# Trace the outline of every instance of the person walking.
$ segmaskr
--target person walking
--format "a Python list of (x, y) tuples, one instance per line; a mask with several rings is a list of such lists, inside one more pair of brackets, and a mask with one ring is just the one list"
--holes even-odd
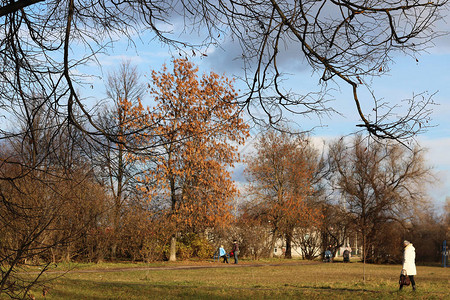
[(237, 264), (238, 264), (238, 257), (239, 251), (239, 247), (237, 243), (237, 240), (234, 240), (233, 242), (233, 246), (232, 250), (234, 258), (234, 263)]
[(350, 260), (350, 251), (347, 249), (345, 249), (343, 253), (343, 261), (344, 263), (348, 263)]
[(222, 244), (219, 249), (219, 256), (223, 258), (223, 263), (229, 263), (228, 261), (227, 254)]
[[(403, 262), (402, 269), (406, 271), (406, 275), (409, 277), (410, 281), (413, 291), (417, 290), (416, 289), (414, 277), (416, 275), (415, 254), (415, 248), (414, 248), (412, 243), (406, 240), (403, 242), (404, 250), (403, 258)], [(403, 287), (402, 283), (400, 284), (400, 291)]]
[(331, 262), (332, 253), (328, 248), (324, 253), (324, 262)]

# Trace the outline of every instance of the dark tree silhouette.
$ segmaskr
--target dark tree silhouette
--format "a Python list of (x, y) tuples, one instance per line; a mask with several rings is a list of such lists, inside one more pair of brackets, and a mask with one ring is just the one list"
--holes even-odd
[[(226, 35), (240, 43), (242, 50), (242, 62), (248, 87), (247, 95), (241, 100), (251, 113), (253, 105), (264, 111), (270, 124), (275, 125), (283, 118), (283, 111), (301, 114), (320, 114), (332, 112), (334, 107), (328, 107), (323, 92), (298, 95), (283, 87), (283, 71), (280, 62), (287, 51), (294, 51), (319, 77), (325, 88), (328, 81), (335, 80), (351, 87), (352, 99), (362, 122), (361, 126), (377, 137), (404, 140), (427, 128), (432, 99), (420, 94), (407, 101), (408, 105), (401, 115), (396, 115), (396, 101), (383, 101), (373, 98), (374, 103), (365, 111), (358, 93), (361, 86), (366, 85), (370, 78), (387, 72), (394, 53), (402, 52), (413, 56), (430, 45), (430, 41), (439, 34), (432, 27), (445, 11), (447, 0), (406, 2), (402, 0), (378, 1), (301, 1), (214, 1), (89, 1), (62, 0), (44, 1), (20, 0), (15, 2), (2, 1), (0, 6), (1, 32), (0, 55), (3, 61), (0, 83), (0, 107), (11, 109), (17, 101), (28, 101), (34, 91), (38, 92), (73, 124), (79, 129), (92, 134), (102, 134), (114, 139), (97, 124), (77, 92), (77, 86), (83, 83), (83, 75), (73, 71), (81, 65), (95, 60), (98, 53), (104, 51), (117, 35), (131, 38), (143, 30), (150, 30), (162, 42), (190, 53), (187, 49), (198, 51), (206, 46), (220, 44), (220, 38)], [(197, 32), (205, 39), (197, 45), (162, 30), (177, 21), (184, 22), (185, 31)], [(80, 111), (90, 125), (84, 126), (74, 111)], [(255, 121), (262, 120), (255, 114)]]

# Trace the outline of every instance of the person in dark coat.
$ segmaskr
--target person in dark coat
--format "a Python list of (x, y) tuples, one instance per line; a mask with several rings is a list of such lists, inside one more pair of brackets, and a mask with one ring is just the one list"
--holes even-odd
[(345, 262), (349, 262), (350, 258), (350, 253), (348, 249), (345, 249), (343, 253), (343, 261)]
[(343, 253), (343, 261), (346, 262), (350, 262), (351, 252), (351, 248), (348, 244)]
[(234, 240), (233, 242), (233, 246), (232, 250), (234, 258), (234, 263), (237, 264), (238, 264), (238, 257), (239, 251), (239, 247), (237, 243), (237, 240)]

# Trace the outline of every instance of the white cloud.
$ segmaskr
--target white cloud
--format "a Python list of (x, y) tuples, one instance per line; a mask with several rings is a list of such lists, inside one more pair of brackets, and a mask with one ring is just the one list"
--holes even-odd
[(141, 64), (145, 62), (144, 58), (138, 55), (128, 55), (124, 54), (122, 55), (110, 55), (112, 56), (107, 55), (103, 55), (99, 58), (100, 64), (104, 67), (117, 66), (121, 63), (125, 61), (130, 61), (133, 65), (137, 65)]
[(445, 169), (450, 171), (450, 157), (449, 153), (450, 145), (450, 137), (439, 138), (433, 139), (424, 137), (418, 138), (420, 145), (428, 150), (426, 157), (429, 162), (430, 163), (440, 169)]
[(425, 156), (426, 162), (429, 166), (433, 167), (437, 178), (437, 180), (434, 185), (430, 189), (430, 194), (438, 208), (442, 208), (445, 202), (445, 198), (450, 195), (450, 156), (448, 152), (450, 148), (450, 137), (430, 139), (430, 138), (423, 137), (418, 139), (421, 146), (427, 149), (427, 152)]

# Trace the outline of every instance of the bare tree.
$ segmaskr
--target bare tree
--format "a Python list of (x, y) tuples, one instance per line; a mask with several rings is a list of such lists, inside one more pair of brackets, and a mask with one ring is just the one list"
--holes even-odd
[(294, 242), (301, 250), (301, 254), (303, 259), (312, 260), (316, 258), (321, 254), (322, 238), (320, 234), (320, 226), (308, 226), (310, 227), (297, 228), (294, 234)]
[[(326, 97), (322, 92), (298, 95), (283, 85), (284, 74), (282, 61), (288, 51), (298, 53), (298, 60), (303, 60), (318, 76), (326, 89), (326, 83), (335, 80), (351, 87), (352, 99), (362, 122), (361, 126), (377, 137), (404, 140), (427, 128), (432, 99), (420, 94), (406, 101), (408, 105), (404, 111), (396, 111), (396, 102), (390, 101), (384, 102), (374, 97), (372, 105), (364, 108), (358, 92), (363, 85), (369, 87), (370, 78), (388, 72), (393, 55), (398, 52), (414, 55), (430, 46), (430, 41), (440, 34), (432, 29), (445, 10), (448, 0), (420, 1), (393, 0), (389, 1), (319, 1), (311, 0), (299, 2), (286, 0), (258, 1), (254, 0), (220, 1), (123, 1), (119, 2), (59, 0), (48, 1), (20, 0), (15, 2), (1, 1), (0, 16), (4, 20), (0, 26), (1, 35), (0, 54), (3, 62), (0, 83), (0, 105), (3, 109), (19, 100), (26, 101), (30, 99), (31, 92), (37, 90), (74, 125), (79, 129), (92, 134), (101, 134), (115, 140), (97, 124), (77, 91), (78, 84), (83, 84), (83, 75), (73, 71), (76, 67), (96, 59), (96, 54), (106, 50), (115, 37), (132, 37), (145, 29), (152, 31), (160, 41), (187, 53), (204, 50), (204, 46), (220, 44), (223, 36), (236, 40), (242, 47), (242, 61), (249, 90), (242, 103), (251, 111), (254, 105), (266, 113), (269, 124), (276, 125), (283, 117), (283, 110), (300, 114), (319, 114), (332, 112), (334, 107), (327, 107)], [(204, 41), (197, 44), (174, 36), (162, 30), (179, 21), (183, 23), (185, 31), (197, 32)], [(78, 109), (89, 122), (85, 127), (75, 113)]]
[(322, 207), (324, 218), (322, 223), (320, 227), (321, 238), (321, 242), (322, 254), (327, 248), (331, 251), (334, 257), (339, 247), (346, 246), (345, 242), (346, 243), (351, 233), (355, 232), (355, 227), (354, 220), (348, 217), (348, 213), (345, 207), (342, 203), (332, 203), (331, 201), (327, 201)]
[(341, 192), (348, 215), (352, 220), (363, 239), (362, 243), (363, 251), (362, 257), (364, 262), (368, 259), (372, 259), (373, 252), (367, 250), (373, 246), (375, 236), (381, 225), (389, 221), (394, 221), (404, 225), (409, 220), (417, 207), (426, 201), (425, 187), (432, 179), (431, 170), (425, 165), (423, 157), (423, 150), (417, 147), (410, 152), (400, 145), (390, 143), (385, 145), (357, 135), (348, 146), (342, 138), (330, 146), (330, 156), (335, 169), (334, 186)]
[[(71, 257), (69, 244), (80, 235), (95, 218), (98, 212), (92, 203), (102, 201), (102, 188), (92, 182), (92, 173), (80, 151), (82, 138), (72, 131), (73, 127), (63, 122), (59, 123), (52, 109), (48, 108), (44, 99), (36, 96), (32, 102), (24, 103), (21, 108), (23, 115), (17, 115), (16, 124), (18, 128), (16, 136), (2, 143), (2, 150), (0, 154), (0, 234), (1, 238), (0, 249), (0, 294), (6, 294), (13, 298), (25, 298), (33, 285), (37, 284), (43, 272), (52, 267), (57, 252), (59, 255), (58, 260)], [(30, 266), (41, 266), (40, 274), (31, 277), (23, 272)]]
[(444, 216), (438, 216), (431, 206), (428, 208), (422, 209), (415, 214), (411, 223), (411, 227), (406, 229), (405, 237), (414, 244), (417, 250), (417, 260), (424, 262), (438, 262), (442, 260), (442, 244), (448, 234), (448, 229), (445, 225), (444, 220)]
[[(263, 208), (256, 203), (250, 201), (241, 203), (239, 210), (240, 214), (237, 220), (235, 228), (237, 232), (234, 232), (234, 236), (239, 238), (239, 247), (241, 256), (247, 256), (253, 259), (259, 259), (260, 257), (273, 256), (273, 251), (274, 251), (272, 242), (273, 230), (269, 225)], [(230, 236), (227, 232), (226, 235)]]
[(377, 137), (402, 140), (407, 139), (426, 128), (432, 100), (420, 94), (409, 100), (403, 116), (398, 114), (395, 102), (383, 102), (374, 96), (372, 105), (366, 106), (361, 105), (369, 101), (359, 99), (360, 87), (365, 86), (370, 89), (369, 80), (388, 71), (392, 56), (396, 51), (412, 55), (427, 47), (429, 41), (438, 34), (432, 28), (446, 2), (371, 1), (282, 1), (273, 0), (264, 2), (254, 1), (243, 1), (233, 5), (226, 16), (228, 24), (233, 24), (232, 29), (243, 48), (243, 60), (245, 64), (249, 93), (246, 103), (256, 105), (264, 110), (269, 118), (269, 123), (273, 124), (282, 119), (281, 107), (290, 112), (305, 114), (315, 113), (320, 114), (333, 111), (333, 107), (326, 107), (325, 98), (315, 94), (299, 95), (287, 91), (283, 86), (283, 54), (288, 51), (298, 51), (298, 59), (304, 59), (307, 63), (319, 76), (325, 88), (328, 81), (335, 80), (351, 87), (354, 105), (362, 122), (361, 126)]
[(90, 146), (94, 166), (96, 166), (97, 174), (101, 182), (107, 186), (113, 202), (109, 215), (114, 236), (111, 241), (111, 256), (115, 258), (117, 247), (117, 237), (122, 226), (121, 221), (127, 200), (132, 195), (137, 193), (135, 188), (139, 183), (135, 180), (135, 176), (142, 172), (136, 162), (130, 161), (127, 157), (126, 145), (133, 145), (132, 136), (126, 130), (126, 123), (133, 122), (123, 106), (122, 100), (127, 100), (131, 103), (136, 103), (144, 96), (145, 90), (145, 86), (141, 80), (141, 76), (136, 66), (135, 67), (129, 61), (121, 63), (117, 70), (110, 73), (107, 79), (107, 94), (112, 103), (111, 107), (107, 107), (99, 114), (97, 123), (102, 130), (108, 133), (109, 136), (117, 137), (117, 143), (107, 138), (98, 138), (99, 143), (94, 143)]

